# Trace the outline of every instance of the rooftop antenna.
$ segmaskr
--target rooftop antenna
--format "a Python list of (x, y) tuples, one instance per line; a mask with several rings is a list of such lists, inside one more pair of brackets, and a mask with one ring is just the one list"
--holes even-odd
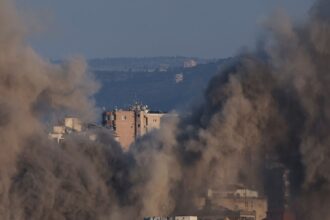
[(134, 92), (134, 104), (137, 104), (138, 103), (137, 99), (138, 101), (137, 95), (135, 90)]

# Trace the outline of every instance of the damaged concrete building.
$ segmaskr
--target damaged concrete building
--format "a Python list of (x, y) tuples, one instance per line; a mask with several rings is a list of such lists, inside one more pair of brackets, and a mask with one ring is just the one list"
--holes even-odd
[(176, 117), (175, 114), (164, 113), (159, 111), (153, 111), (149, 110), (148, 106), (136, 103), (127, 109), (115, 109), (111, 111), (104, 111), (102, 117), (102, 124), (103, 126), (113, 130), (115, 134), (115, 138), (122, 146), (124, 150), (128, 150), (129, 146), (138, 138), (150, 132), (155, 129), (159, 129), (161, 125), (162, 120), (167, 117)]

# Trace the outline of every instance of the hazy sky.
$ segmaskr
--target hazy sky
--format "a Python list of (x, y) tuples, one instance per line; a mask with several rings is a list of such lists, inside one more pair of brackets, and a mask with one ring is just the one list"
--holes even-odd
[(79, 54), (88, 58), (97, 57), (140, 56), (176, 55), (209, 57), (225, 57), (233, 55), (243, 46), (253, 46), (260, 27), (260, 23), (273, 11), (278, 8), (283, 8), (295, 19), (302, 19), (306, 17), (313, 0), (17, 0), (19, 7), (42, 22), (43, 31), (30, 37), (30, 41), (36, 50), (46, 57), (53, 58), (61, 58)]

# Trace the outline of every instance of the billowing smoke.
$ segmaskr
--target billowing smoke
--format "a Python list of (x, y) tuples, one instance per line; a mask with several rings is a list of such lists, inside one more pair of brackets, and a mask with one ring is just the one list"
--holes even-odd
[(46, 123), (67, 114), (73, 114), (87, 121), (95, 119), (97, 112), (91, 98), (98, 86), (87, 72), (84, 62), (79, 59), (72, 60), (61, 66), (50, 64), (38, 56), (25, 42), (26, 29), (22, 24), (13, 4), (8, 0), (0, 0), (0, 195), (0, 219), (23, 220), (27, 219), (72, 220), (140, 219), (144, 216), (165, 215), (176, 213), (188, 215), (196, 210), (199, 196), (209, 188), (219, 188), (232, 183), (241, 183), (263, 191), (265, 184), (264, 173), (268, 163), (275, 161), (282, 164), (290, 171), (292, 198), (299, 219), (328, 219), (330, 199), (330, 139), (328, 133), (330, 129), (330, 39), (330, 5), (327, 0), (318, 0), (311, 10), (309, 20), (303, 24), (295, 25), (282, 13), (275, 14), (269, 22), (255, 52), (243, 54), (230, 63), (227, 68), (212, 79), (205, 94), (204, 102), (180, 119), (169, 121), (158, 131), (150, 134), (137, 141), (128, 152), (124, 152), (106, 131), (100, 131), (98, 141), (92, 141), (82, 136), (71, 135), (60, 146), (47, 139)]

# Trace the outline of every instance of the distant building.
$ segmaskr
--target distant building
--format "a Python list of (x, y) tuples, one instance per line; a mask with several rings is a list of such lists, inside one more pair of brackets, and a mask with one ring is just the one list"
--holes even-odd
[(72, 131), (81, 132), (83, 128), (83, 126), (81, 120), (77, 118), (73, 117), (66, 117), (64, 120), (64, 126), (66, 129), (70, 129)]
[(255, 220), (255, 212), (241, 211), (233, 211), (228, 209), (224, 209), (216, 211), (211, 211), (202, 213), (198, 213), (198, 215), (192, 216), (177, 216), (163, 217), (159, 216), (149, 217), (145, 217), (144, 220)]
[(180, 74), (176, 74), (175, 77), (175, 82), (178, 83), (182, 82), (184, 80), (184, 76), (183, 73), (178, 73)]
[(165, 113), (158, 112), (144, 111), (136, 111), (136, 119), (135, 117), (136, 125), (136, 137), (140, 137), (155, 129), (159, 129), (161, 124), (161, 120), (165, 114)]
[(170, 66), (167, 64), (160, 64), (159, 67), (159, 71), (162, 72), (167, 72)]
[(183, 66), (185, 68), (192, 68), (197, 66), (197, 61), (196, 61), (193, 59), (188, 59), (190, 60), (185, 60)]
[(95, 141), (97, 136), (95, 132), (90, 132), (95, 130), (100, 128), (101, 127), (94, 124), (83, 124), (79, 118), (73, 117), (65, 117), (62, 122), (61, 120), (58, 125), (53, 126), (52, 130), (49, 134), (49, 138), (54, 140), (58, 143), (59, 143), (65, 139), (65, 136), (75, 133), (87, 136), (90, 140)]
[(200, 198), (204, 198), (204, 204), (198, 205), (196, 209), (189, 212), (187, 216), (182, 215), (169, 217), (161, 217), (157, 216), (144, 218), (144, 220), (266, 220), (267, 216), (267, 200), (263, 197), (261, 197), (257, 191), (247, 188), (241, 185), (230, 185), (220, 190), (209, 189), (205, 195)]
[(54, 126), (52, 131), (53, 132), (49, 133), (49, 138), (55, 140), (56, 140), (57, 143), (60, 143), (63, 139), (64, 141), (64, 136), (66, 133), (65, 127), (63, 126)]
[(274, 162), (268, 162), (267, 166), (266, 175), (267, 180), (265, 186), (267, 187), (265, 188), (268, 198), (268, 213), (267, 220), (295, 220), (295, 213), (292, 211), (290, 194), (290, 174), (289, 170), (285, 168), (285, 167), (282, 163)]
[(215, 210), (211, 210), (204, 212), (202, 212), (198, 214), (198, 220), (256, 220), (256, 213), (253, 211), (241, 211), (243, 210), (235, 211), (224, 208), (221, 209)]
[(267, 199), (263, 197), (259, 196), (258, 192), (254, 190), (248, 189), (246, 187), (237, 185), (232, 185), (223, 190), (219, 190), (209, 189), (207, 193), (206, 201), (206, 205), (208, 209), (212, 210), (216, 210), (220, 208), (225, 208), (236, 212), (239, 211), (242, 213), (247, 213), (251, 216), (248, 219), (253, 215), (255, 216), (255, 220), (261, 220), (266, 219), (267, 215)]
[(61, 142), (66, 134), (70, 134), (72, 132), (81, 132), (83, 128), (81, 121), (77, 118), (73, 117), (66, 117), (63, 122), (60, 123), (60, 125), (53, 126), (53, 129), (51, 133), (49, 133), (49, 137), (52, 139), (56, 140), (58, 143)]
[(140, 137), (155, 129), (159, 129), (161, 124), (162, 118), (169, 115), (165, 113), (159, 112), (154, 112), (149, 110), (147, 106), (140, 104), (136, 103), (127, 110), (119, 110), (107, 111), (103, 112), (103, 118), (102, 122), (103, 126), (113, 130), (115, 134), (115, 138), (122, 146), (124, 150), (128, 150), (129, 145), (134, 142), (136, 138)]
[(115, 110), (111, 112), (104, 112), (103, 115), (103, 125), (107, 127), (112, 129), (114, 132), (115, 138), (125, 149), (134, 141), (136, 136), (135, 119), (135, 112), (130, 110)]

